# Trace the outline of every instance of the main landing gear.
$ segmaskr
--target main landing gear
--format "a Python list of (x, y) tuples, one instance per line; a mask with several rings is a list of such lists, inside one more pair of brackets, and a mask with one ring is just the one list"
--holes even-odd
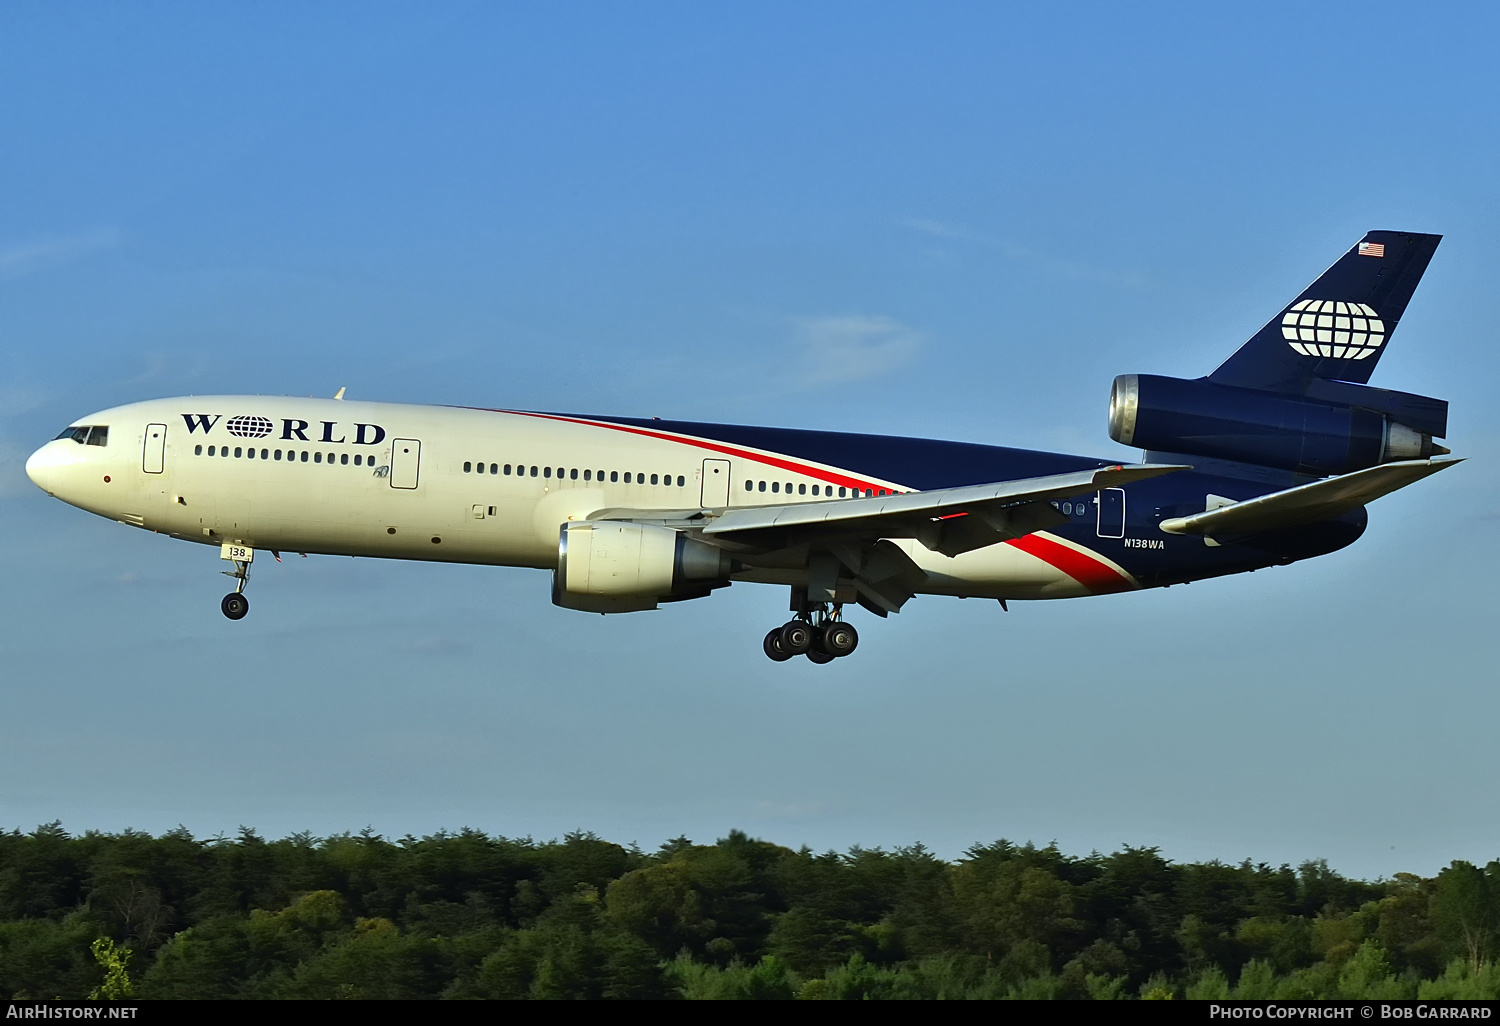
[(232, 620), (239, 620), (247, 615), (249, 607), (248, 600), (243, 593), (248, 581), (250, 564), (248, 561), (234, 560), (235, 571), (220, 571), (226, 576), (237, 579), (238, 583), (235, 591), (225, 596), (221, 602), (221, 610), (224, 616)]
[(799, 612), (798, 617), (771, 631), (764, 637), (763, 648), (767, 656), (778, 663), (798, 655), (804, 655), (813, 663), (824, 664), (852, 653), (858, 644), (858, 634), (854, 627), (842, 620), (842, 606), (824, 604), (818, 607)]

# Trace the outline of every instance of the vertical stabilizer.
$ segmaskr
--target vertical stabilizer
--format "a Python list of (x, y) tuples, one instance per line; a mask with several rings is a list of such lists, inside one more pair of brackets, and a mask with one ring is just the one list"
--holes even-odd
[(1316, 378), (1366, 384), (1441, 240), (1439, 235), (1372, 230), (1207, 378), (1216, 384), (1305, 395)]

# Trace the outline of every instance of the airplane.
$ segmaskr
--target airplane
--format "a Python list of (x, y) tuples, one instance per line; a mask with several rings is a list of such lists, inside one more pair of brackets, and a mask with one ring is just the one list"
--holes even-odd
[(605, 614), (649, 610), (745, 581), (789, 587), (791, 620), (764, 635), (762, 650), (776, 662), (800, 655), (821, 664), (853, 653), (860, 639), (843, 611), (852, 604), (885, 618), (918, 594), (1012, 600), (1072, 598), (1162, 587), (1290, 563), (1342, 549), (1364, 533), (1368, 502), (1461, 462), (1433, 439), (1446, 437), (1447, 401), (1367, 385), (1442, 236), (1372, 230), (1208, 376), (1191, 379), (1131, 373), (1115, 378), (1107, 414), (1110, 438), (1145, 451), (1139, 463), (949, 441), (779, 428), (347, 400), (227, 395), (158, 399), (110, 408), (77, 420), (27, 460), (28, 477), (52, 497), (121, 523), (218, 548), (238, 585), (220, 604), (231, 621), (246, 616), (249, 572), (257, 553), (298, 552), (549, 569), (555, 605)]

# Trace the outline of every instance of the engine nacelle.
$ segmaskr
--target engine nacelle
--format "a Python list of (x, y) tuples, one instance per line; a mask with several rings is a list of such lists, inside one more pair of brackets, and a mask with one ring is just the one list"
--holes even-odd
[(1432, 436), (1395, 421), (1380, 412), (1358, 406), (1295, 395), (1217, 385), (1205, 380), (1186, 380), (1153, 375), (1122, 375), (1115, 379), (1110, 401), (1109, 434), (1117, 442), (1145, 449), (1212, 457), (1323, 476), (1346, 473), (1397, 460), (1426, 458), (1449, 451), (1432, 441)]
[(567, 523), (560, 529), (558, 566), (554, 573), (553, 600), (558, 606), (595, 612), (623, 612), (655, 609), (660, 602), (702, 597), (715, 588), (725, 586), (732, 571), (732, 560), (722, 549), (670, 528), (617, 521), (584, 521)]

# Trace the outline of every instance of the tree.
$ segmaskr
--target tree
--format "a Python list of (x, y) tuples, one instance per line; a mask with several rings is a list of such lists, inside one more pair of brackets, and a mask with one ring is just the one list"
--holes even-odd
[(133, 990), (127, 968), (133, 953), (127, 948), (118, 947), (109, 938), (98, 938), (91, 945), (92, 954), (105, 972), (104, 980), (90, 995), (91, 999), (117, 1000), (132, 996)]
[(1468, 862), (1456, 861), (1438, 875), (1432, 899), (1431, 909), (1435, 930), (1451, 955), (1464, 956), (1476, 973), (1491, 961), (1500, 945), (1500, 868), (1500, 862), (1492, 862), (1482, 871)]

